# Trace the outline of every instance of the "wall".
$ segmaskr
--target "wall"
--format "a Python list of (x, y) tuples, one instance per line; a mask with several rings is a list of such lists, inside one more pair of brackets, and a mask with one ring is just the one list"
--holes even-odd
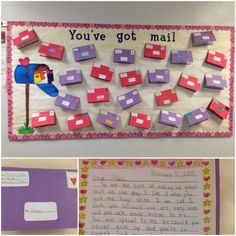
[[(140, 2), (136, 3), (122, 2), (123, 3), (75, 2), (2, 2), (2, 20), (23, 20), (76, 22), (115, 23), (148, 24), (161, 24), (224, 25), (234, 25), (234, 2), (177, 2), (173, 3), (161, 2), (144, 3)], [(7, 136), (7, 105), (6, 92), (2, 91), (2, 152), (3, 156), (17, 156), (21, 157), (32, 156), (82, 156), (87, 157), (110, 156), (114, 157), (119, 156), (180, 156), (234, 156), (234, 137), (226, 138), (170, 138), (148, 139), (110, 139), (88, 140), (64, 140), (20, 142), (9, 142)]]

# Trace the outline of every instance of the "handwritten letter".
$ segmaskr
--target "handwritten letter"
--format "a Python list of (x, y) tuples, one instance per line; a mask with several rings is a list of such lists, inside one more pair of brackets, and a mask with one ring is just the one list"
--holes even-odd
[(89, 234), (182, 234), (198, 234), (202, 233), (203, 218), (202, 213), (202, 180), (200, 168), (165, 169), (161, 168), (142, 168), (133, 169), (129, 168), (124, 169), (116, 168), (108, 168), (104, 169), (94, 168), (90, 171), (89, 176), (86, 233)]

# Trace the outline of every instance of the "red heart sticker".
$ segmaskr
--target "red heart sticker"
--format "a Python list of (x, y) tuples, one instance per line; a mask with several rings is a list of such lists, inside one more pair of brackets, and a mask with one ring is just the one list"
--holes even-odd
[(204, 214), (206, 214), (210, 213), (210, 210), (209, 209), (205, 209), (203, 210)]
[(80, 190), (81, 195), (82, 194), (84, 194), (88, 191), (84, 189)]
[(106, 160), (102, 160), (100, 161), (101, 165), (105, 165), (107, 161)]
[(117, 162), (118, 165), (123, 165), (124, 162), (120, 160), (118, 161)]
[(141, 161), (140, 160), (136, 160), (135, 163), (136, 165), (140, 165), (141, 163)]
[(203, 192), (203, 196), (207, 198), (208, 196), (209, 198), (210, 194), (209, 192), (205, 192), (204, 194)]
[(76, 178), (71, 178), (71, 181), (74, 186), (76, 183)]
[(86, 179), (87, 177), (87, 175), (85, 174), (81, 174), (81, 178)]
[(84, 206), (80, 206), (80, 210), (82, 211), (85, 210), (86, 207)]
[(202, 161), (202, 164), (205, 165), (205, 166), (209, 164), (209, 161)]
[(151, 162), (153, 165), (157, 165), (158, 164), (158, 160), (152, 160)]
[(85, 225), (85, 223), (79, 223), (79, 228), (83, 228)]
[(208, 232), (209, 231), (209, 227), (205, 227), (203, 228), (204, 232)]
[(19, 59), (19, 63), (23, 66), (28, 66), (30, 61), (31, 60), (27, 57), (23, 58), (21, 58)]
[(173, 166), (175, 163), (175, 161), (170, 161), (167, 163), (171, 166)]
[(204, 181), (209, 181), (210, 180), (210, 176), (205, 176), (203, 177)]
[(83, 160), (82, 162), (84, 165), (88, 165), (89, 162), (87, 160)]
[(189, 166), (192, 164), (192, 161), (186, 161), (186, 165)]

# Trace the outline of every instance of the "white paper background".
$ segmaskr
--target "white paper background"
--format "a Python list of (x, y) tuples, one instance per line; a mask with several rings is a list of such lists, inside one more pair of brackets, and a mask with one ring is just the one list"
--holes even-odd
[[(230, 31), (214, 31), (217, 41), (212, 46), (195, 47), (191, 47), (190, 35), (191, 31), (182, 30), (176, 31), (176, 42), (163, 42), (167, 47), (167, 60), (158, 60), (148, 59), (143, 57), (143, 47), (145, 43), (149, 42), (149, 33), (164, 34), (169, 32), (165, 30), (156, 31), (148, 30), (135, 30), (137, 37), (137, 41), (129, 41), (119, 44), (116, 38), (117, 32), (130, 32), (133, 30), (97, 29), (93, 31), (103, 33), (107, 36), (105, 41), (84, 41), (70, 40), (69, 28), (38, 27), (34, 27), (40, 41), (50, 42), (65, 45), (65, 51), (62, 61), (40, 57), (37, 52), (39, 43), (30, 46), (20, 51), (13, 46), (12, 49), (12, 64), (14, 69), (18, 63), (18, 59), (27, 56), (29, 57), (32, 63), (44, 63), (54, 70), (55, 84), (59, 90), (81, 97), (81, 107), (75, 112), (89, 112), (94, 127), (82, 130), (100, 132), (109, 131), (111, 130), (95, 122), (98, 109), (103, 108), (119, 114), (123, 118), (120, 127), (115, 131), (137, 131), (138, 129), (128, 126), (129, 111), (143, 112), (152, 115), (153, 126), (150, 131), (214, 131), (228, 131), (228, 120), (222, 121), (213, 115), (209, 120), (193, 127), (189, 128), (185, 119), (182, 127), (178, 129), (162, 125), (157, 124), (157, 117), (161, 108), (156, 106), (154, 99), (154, 93), (169, 88), (175, 87), (181, 73), (184, 72), (199, 77), (202, 82), (205, 73), (214, 74), (221, 74), (226, 80), (229, 85), (229, 61), (226, 69), (222, 70), (210, 65), (203, 63), (208, 49), (223, 52), (229, 59), (230, 41)], [(227, 105), (229, 105), (229, 89), (220, 90), (203, 89), (197, 94), (177, 86), (177, 93), (179, 98), (179, 102), (163, 107), (164, 109), (176, 112), (182, 115), (202, 106), (206, 107), (214, 96)], [(55, 109), (57, 118), (57, 125), (43, 128), (37, 129), (36, 133), (61, 133), (68, 132), (66, 120), (66, 117), (75, 113), (68, 110), (64, 110), (53, 105), (55, 98), (50, 97), (42, 92), (36, 85), (30, 85), (30, 114), (42, 110)], [(25, 86), (21, 84), (15, 84), (13, 81), (13, 133), (17, 135), (17, 130), (25, 121)], [(116, 101), (117, 96), (134, 88), (138, 89), (142, 97), (142, 103), (131, 108), (125, 111), (122, 111)], [(133, 69), (140, 69), (145, 81), (144, 84), (127, 88), (121, 88), (118, 77), (118, 73)], [(167, 84), (163, 85), (150, 85), (146, 83), (146, 70), (153, 68), (170, 68), (171, 81)], [(109, 65), (115, 68), (115, 75), (111, 83), (97, 80), (89, 76), (92, 64), (93, 62)], [(85, 79), (83, 85), (60, 86), (58, 79), (58, 73), (69, 69), (81, 69)], [(97, 58), (79, 63), (75, 63), (72, 54), (72, 48), (81, 45), (89, 44), (94, 42), (97, 52)], [(136, 50), (136, 63), (132, 65), (117, 64), (112, 62), (113, 47), (132, 48)], [(87, 88), (106, 87), (109, 87), (111, 98), (111, 102), (92, 105), (87, 103), (86, 92)], [(169, 54), (170, 50), (187, 49), (192, 50), (194, 61), (193, 65), (171, 65), (169, 62)], [(27, 28), (23, 27), (14, 26), (12, 30), (13, 35)], [(78, 29), (80, 33), (90, 32), (91, 29)]]

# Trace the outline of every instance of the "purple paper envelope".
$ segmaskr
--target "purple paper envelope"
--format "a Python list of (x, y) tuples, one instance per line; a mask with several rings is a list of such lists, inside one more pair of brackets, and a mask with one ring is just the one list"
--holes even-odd
[(193, 46), (209, 45), (214, 43), (212, 42), (217, 40), (216, 39), (212, 31), (206, 31), (202, 32), (196, 32), (192, 33), (192, 42)]
[(59, 81), (61, 85), (70, 85), (75, 84), (82, 83), (82, 74), (81, 70), (69, 70), (64, 74), (59, 75)]
[(141, 103), (141, 98), (139, 94), (138, 90), (134, 89), (136, 90), (133, 90), (119, 96), (118, 97), (118, 101), (121, 108), (123, 110), (133, 106), (139, 103)]
[(20, 168), (4, 167), (2, 169), (2, 231), (17, 230), (35, 230), (57, 228), (77, 228), (77, 174), (76, 170), (48, 169)]
[(193, 61), (192, 52), (187, 50), (182, 50), (176, 51), (178, 50), (172, 50), (171, 53), (170, 60), (172, 64), (191, 64)]
[(205, 75), (204, 78), (204, 86), (207, 88), (221, 89), (222, 90), (227, 87), (227, 83), (226, 80), (223, 79), (222, 76), (218, 75)]
[(199, 108), (195, 110), (184, 115), (188, 122), (189, 126), (192, 126), (207, 120), (211, 117), (210, 116), (208, 112), (207, 112), (205, 108), (201, 107), (202, 108)]
[(174, 112), (170, 112), (165, 110), (161, 110), (159, 117), (159, 123), (162, 124), (170, 126), (178, 127), (182, 126), (182, 119), (181, 115), (178, 114)]
[(88, 45), (76, 47), (72, 49), (74, 57), (75, 62), (77, 62), (87, 60), (94, 58), (96, 58), (96, 50), (94, 45), (93, 44), (89, 44), (91, 45)]
[(134, 64), (135, 60), (135, 50), (125, 49), (115, 48), (114, 51), (114, 62), (119, 63), (123, 63)]
[(69, 94), (64, 94), (66, 93), (59, 92), (59, 94), (57, 96), (54, 104), (57, 106), (67, 109), (74, 110), (74, 112), (77, 108), (80, 101), (80, 98)]
[(100, 110), (97, 117), (96, 122), (100, 123), (106, 126), (113, 128), (117, 128), (120, 119), (119, 116), (114, 113), (110, 112), (106, 110)]
[(168, 83), (170, 80), (169, 69), (151, 69), (149, 70), (148, 71), (148, 82), (151, 83)]

